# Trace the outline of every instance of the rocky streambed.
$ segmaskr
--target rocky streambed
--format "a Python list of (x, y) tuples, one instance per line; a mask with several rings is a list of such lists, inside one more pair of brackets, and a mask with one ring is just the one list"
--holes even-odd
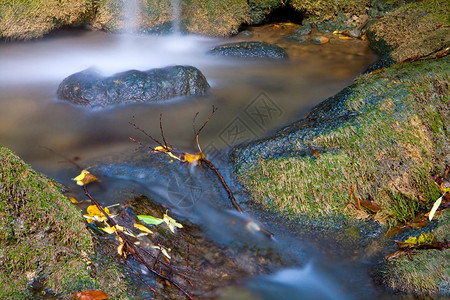
[[(425, 1), (421, 5), (410, 3), (395, 9), (378, 20), (372, 19), (361, 27), (381, 58), (369, 72), (357, 78), (352, 85), (315, 107), (305, 118), (285, 127), (265, 138), (235, 146), (230, 150), (231, 168), (225, 151), (219, 151), (214, 160), (248, 214), (241, 215), (223, 208), (231, 208), (219, 179), (204, 168), (193, 169), (147, 153), (89, 163), (102, 181), (91, 189), (105, 206), (129, 200), (116, 209), (121, 219), (129, 228), (139, 214), (152, 214), (161, 219), (166, 208), (186, 227), (178, 240), (170, 240), (174, 258), (185, 271), (184, 261), (190, 261), (197, 270), (181, 280), (192, 280), (196, 297), (250, 298), (274, 295), (313, 297), (319, 289), (325, 299), (369, 296), (373, 298), (394, 297), (394, 293), (448, 296), (449, 249), (419, 251), (411, 262), (407, 255), (385, 263), (384, 256), (396, 250), (392, 239), (404, 239), (433, 231), (436, 240), (448, 240), (448, 212), (444, 211), (432, 221), (394, 237), (384, 236), (388, 226), (410, 222), (418, 215), (428, 211), (442, 192), (431, 175), (444, 175), (445, 166), (449, 163), (449, 95), (448, 22), (445, 18), (447, 4)], [(1, 217), (9, 226), (3, 228), (1, 262), (2, 274), (23, 272), (17, 285), (29, 292), (27, 283), (38, 282), (37, 293), (66, 295), (72, 291), (99, 288), (119, 298), (148, 297), (150, 293), (137, 281), (126, 287), (124, 272), (117, 263), (105, 263), (92, 252), (94, 240), (102, 236), (100, 244), (113, 243), (105, 256), (117, 257), (113, 237), (99, 235), (98, 228), (89, 227), (97, 233), (92, 236), (77, 227), (84, 223), (76, 211), (66, 216), (59, 207), (68, 200), (54, 189), (55, 182), (39, 178), (6, 149), (2, 149), (1, 185), (3, 208)], [(364, 36), (345, 30), (352, 21), (356, 28), (365, 21), (361, 15), (334, 22), (311, 21), (315, 30), (335, 29), (341, 40)], [(303, 44), (315, 41), (306, 23), (293, 36), (283, 39), (289, 43)], [(142, 272), (144, 277), (162, 290), (161, 296), (184, 297), (170, 286)], [(65, 264), (43, 265), (37, 257), (64, 257)], [(68, 168), (55, 176), (70, 187), (73, 168)], [(24, 249), (35, 249), (38, 256), (25, 257), (15, 254), (19, 244)], [(162, 242), (167, 231), (161, 231), (154, 239), (144, 239), (149, 248)], [(357, 208), (355, 198), (375, 203), (380, 209)], [(50, 213), (65, 221), (77, 217), (68, 230), (64, 224), (47, 218)], [(260, 234), (261, 225), (275, 233), (276, 241)], [(238, 44), (238, 50), (223, 50), (230, 53), (255, 50)], [(37, 220), (29, 219), (30, 211), (45, 212)], [(30, 197), (30, 190), (42, 192), (41, 200)], [(346, 267), (322, 266), (337, 260)], [(351, 278), (352, 285), (343, 286), (340, 278)], [(40, 248), (35, 241), (29, 242), (34, 236), (45, 241)], [(74, 246), (66, 235), (83, 240)], [(5, 278), (3, 292), (9, 295), (11, 290)], [(66, 276), (77, 273), (75, 281), (69, 282)], [(82, 198), (82, 193), (71, 190), (71, 194)], [(188, 260), (190, 247), (196, 257)], [(323, 265), (307, 263), (315, 260), (323, 261)], [(378, 286), (373, 286), (371, 277), (377, 280)], [(78, 205), (84, 210), (87, 203)]]

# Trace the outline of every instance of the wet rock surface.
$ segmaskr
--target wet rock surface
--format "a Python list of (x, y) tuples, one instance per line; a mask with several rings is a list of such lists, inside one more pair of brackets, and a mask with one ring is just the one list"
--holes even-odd
[(57, 90), (57, 94), (60, 99), (67, 100), (75, 104), (96, 107), (102, 107), (111, 105), (138, 102), (148, 102), (165, 100), (182, 96), (197, 95), (203, 95), (208, 91), (209, 85), (204, 75), (197, 68), (190, 66), (171, 66), (166, 68), (154, 69), (143, 71), (132, 70), (105, 77), (95, 70), (91, 68), (71, 75), (62, 81)]
[[(265, 251), (253, 250), (241, 248), (231, 245), (221, 245), (207, 238), (201, 227), (185, 221), (177, 220), (183, 224), (183, 228), (177, 230), (173, 233), (169, 231), (165, 225), (155, 226), (142, 223), (155, 233), (139, 238), (139, 245), (153, 254), (153, 258), (149, 256), (151, 266), (154, 262), (154, 258), (158, 256), (159, 250), (153, 247), (160, 245), (167, 249), (171, 258), (169, 265), (163, 255), (160, 256), (161, 268), (170, 270), (170, 278), (182, 286), (195, 298), (217, 297), (218, 289), (234, 283), (246, 277), (258, 274), (266, 274), (274, 271), (280, 263), (280, 257)], [(138, 221), (136, 215), (150, 215), (161, 219), (167, 208), (156, 204), (150, 199), (144, 196), (138, 196), (124, 203), (120, 210), (116, 219), (127, 228), (134, 228), (134, 223)], [(174, 286), (167, 285), (163, 282), (156, 282), (152, 284), (161, 293), (152, 297), (167, 299), (186, 299)]]
[(289, 35), (284, 37), (284, 40), (294, 43), (306, 43), (308, 40), (307, 35), (311, 34), (312, 28), (312, 27), (310, 23), (306, 21), (304, 21), (302, 26), (301, 26), (296, 29), (290, 34)]
[(235, 43), (231, 43), (217, 46), (213, 48), (209, 51), (210, 54), (234, 57), (245, 58), (277, 59), (287, 59), (288, 55), (286, 51), (282, 48), (276, 45), (271, 44), (263, 42), (239, 42)]

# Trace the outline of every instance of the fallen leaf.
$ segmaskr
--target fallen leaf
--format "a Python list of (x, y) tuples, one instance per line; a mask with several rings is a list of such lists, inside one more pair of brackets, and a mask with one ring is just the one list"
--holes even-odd
[(159, 218), (154, 217), (149, 215), (137, 215), (138, 219), (142, 221), (147, 224), (152, 225), (158, 225), (164, 222), (164, 220)]
[(134, 227), (140, 230), (145, 233), (152, 234), (153, 232), (145, 226), (141, 224), (136, 223), (135, 222)]
[(77, 204), (80, 202), (78, 201), (73, 197), (69, 196), (68, 198), (73, 204)]
[(86, 170), (82, 170), (80, 174), (72, 180), (76, 181), (77, 185), (82, 186), (83, 186), (92, 182), (94, 182), (98, 181), (98, 178), (93, 175), (88, 171)]
[(179, 156), (179, 160), (185, 162), (187, 162), (191, 164), (195, 164), (200, 165), (201, 163), (201, 159), (204, 158), (205, 158), (205, 154), (202, 152), (198, 152), (200, 153), (191, 154), (187, 153), (183, 153)]
[(171, 249), (167, 249), (167, 251), (163, 246), (159, 245), (157, 246), (152, 246), (152, 248), (158, 249), (162, 252), (164, 256), (168, 258), (170, 261), (171, 257), (168, 253), (168, 251), (171, 251)]
[(442, 199), (446, 193), (444, 193), (440, 198), (436, 200), (432, 208), (429, 213), (429, 220), (431, 221), (433, 218), (437, 210), (441, 204), (442, 200)]
[(339, 36), (339, 39), (347, 40), (352, 39), (352, 37), (346, 36)]
[[(91, 223), (93, 221), (103, 222), (107, 220), (107, 217), (100, 211), (96, 205), (90, 205), (87, 209), (87, 211), (88, 215), (84, 215), (84, 216), (87, 220), (88, 223)], [(106, 207), (105, 206), (104, 210), (106, 213), (106, 214), (110, 215), (109, 209)]]
[(167, 210), (165, 215), (164, 213), (163, 221), (167, 224), (169, 228), (172, 233), (175, 233), (175, 227), (179, 228), (183, 228), (183, 225), (177, 222), (176, 221), (176, 220), (167, 215)]
[(82, 292), (74, 292), (72, 300), (103, 300), (108, 299), (108, 295), (105, 292), (101, 291), (86, 291)]

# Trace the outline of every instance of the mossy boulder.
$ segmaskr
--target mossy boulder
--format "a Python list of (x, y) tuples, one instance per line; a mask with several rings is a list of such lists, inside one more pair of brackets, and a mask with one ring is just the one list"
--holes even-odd
[(235, 43), (230, 43), (213, 47), (208, 53), (214, 55), (218, 55), (241, 58), (268, 59), (287, 59), (288, 55), (286, 51), (282, 48), (276, 45), (263, 42), (239, 42)]
[(383, 16), (380, 20), (369, 27), (369, 30), (374, 39), (374, 43), (385, 43), (391, 50), (390, 57), (397, 62), (401, 62), (410, 59), (414, 59), (435, 53), (449, 46), (450, 44), (450, 19), (449, 15), (450, 7), (450, 2), (445, 0), (429, 0), (425, 1), (413, 2), (403, 6)]
[[(69, 297), (74, 292), (97, 289), (101, 289), (110, 295), (120, 298), (125, 292), (120, 270), (114, 262), (105, 263), (105, 259), (94, 256), (94, 243), (79, 210), (60, 192), (61, 188), (56, 182), (34, 171), (19, 158), (6, 148), (0, 146), (0, 192), (1, 196), (0, 209), (0, 299), (27, 299), (34, 298), (43, 293), (53, 293), (60, 296)], [(94, 270), (105, 273), (94, 275)], [(32, 294), (32, 288), (38, 294)], [(114, 281), (109, 277), (114, 274)]]
[[(446, 296), (450, 296), (450, 249), (438, 250), (429, 250), (415, 251), (412, 260), (406, 255), (391, 260), (381, 266), (376, 275), (379, 281), (395, 292), (403, 292), (426, 295), (439, 293)], [(442, 214), (436, 217), (435, 227), (432, 231), (436, 241), (450, 240), (450, 210), (445, 210)], [(412, 236), (419, 236), (419, 234), (411, 235)]]
[[(316, 107), (306, 118), (281, 130), (274, 136), (235, 148), (231, 154), (239, 177), (257, 202), (276, 211), (293, 216), (307, 215), (310, 219), (343, 214), (364, 218), (349, 203), (350, 199), (349, 192), (353, 185), (358, 197), (365, 199), (368, 194), (384, 209), (375, 215), (375, 219), (383, 223), (409, 222), (419, 211), (425, 210), (440, 195), (430, 176), (450, 162), (449, 127), (450, 118), (449, 107), (450, 58), (438, 60), (424, 61), (389, 67), (386, 71), (359, 77), (354, 85)], [(428, 203), (416, 201), (418, 196), (422, 196)], [(318, 152), (319, 156), (314, 153), (311, 148)]]
[(28, 39), (41, 37), (51, 31), (67, 25), (74, 26), (78, 26), (89, 23), (93, 16), (94, 12), (94, 0), (68, 0), (64, 1), (56, 0), (22, 0), (20, 1), (0, 1), (0, 38), (15, 40), (16, 39)]
[(58, 98), (70, 101), (76, 104), (94, 107), (103, 107), (116, 104), (157, 101), (165, 100), (177, 97), (193, 95), (204, 95), (209, 89), (209, 84), (201, 71), (194, 67), (190, 66), (172, 66), (164, 68), (154, 69), (146, 71), (131, 70), (115, 74), (111, 76), (105, 77), (95, 70), (91, 68), (71, 75), (63, 80), (59, 86), (57, 92)]

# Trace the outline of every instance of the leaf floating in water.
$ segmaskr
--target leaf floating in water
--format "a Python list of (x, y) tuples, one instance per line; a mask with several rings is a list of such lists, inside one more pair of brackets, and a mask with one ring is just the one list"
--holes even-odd
[(159, 218), (154, 217), (149, 215), (138, 215), (137, 218), (147, 224), (152, 225), (158, 225), (164, 222), (164, 220)]
[(165, 215), (164, 213), (163, 221), (164, 220), (168, 226), (171, 232), (174, 233), (175, 233), (175, 227), (178, 228), (183, 228), (183, 225), (177, 222), (176, 221), (176, 220), (167, 215), (167, 210)]
[(75, 204), (79, 204), (80, 202), (76, 199), (73, 197), (69, 196), (68, 198), (71, 202), (71, 203)]
[(104, 300), (108, 299), (108, 295), (105, 292), (101, 291), (86, 291), (82, 292), (74, 292), (72, 300)]
[(432, 208), (430, 212), (429, 213), (429, 220), (431, 221), (433, 218), (437, 210), (441, 204), (443, 198), (446, 193), (445, 193), (438, 199), (437, 199)]
[(141, 224), (135, 223), (134, 226), (136, 228), (147, 234), (152, 234), (153, 232), (145, 226)]
[(93, 175), (88, 171), (84, 169), (84, 170), (81, 171), (80, 175), (76, 176), (78, 177), (73, 178), (74, 181), (76, 181), (77, 185), (82, 186), (83, 186), (90, 183), (98, 181), (98, 178)]
[(166, 258), (170, 260), (171, 258), (172, 257), (168, 254), (169, 253), (167, 252), (172, 250), (169, 248), (167, 249), (160, 245), (156, 246), (152, 246), (152, 248), (159, 249)]

